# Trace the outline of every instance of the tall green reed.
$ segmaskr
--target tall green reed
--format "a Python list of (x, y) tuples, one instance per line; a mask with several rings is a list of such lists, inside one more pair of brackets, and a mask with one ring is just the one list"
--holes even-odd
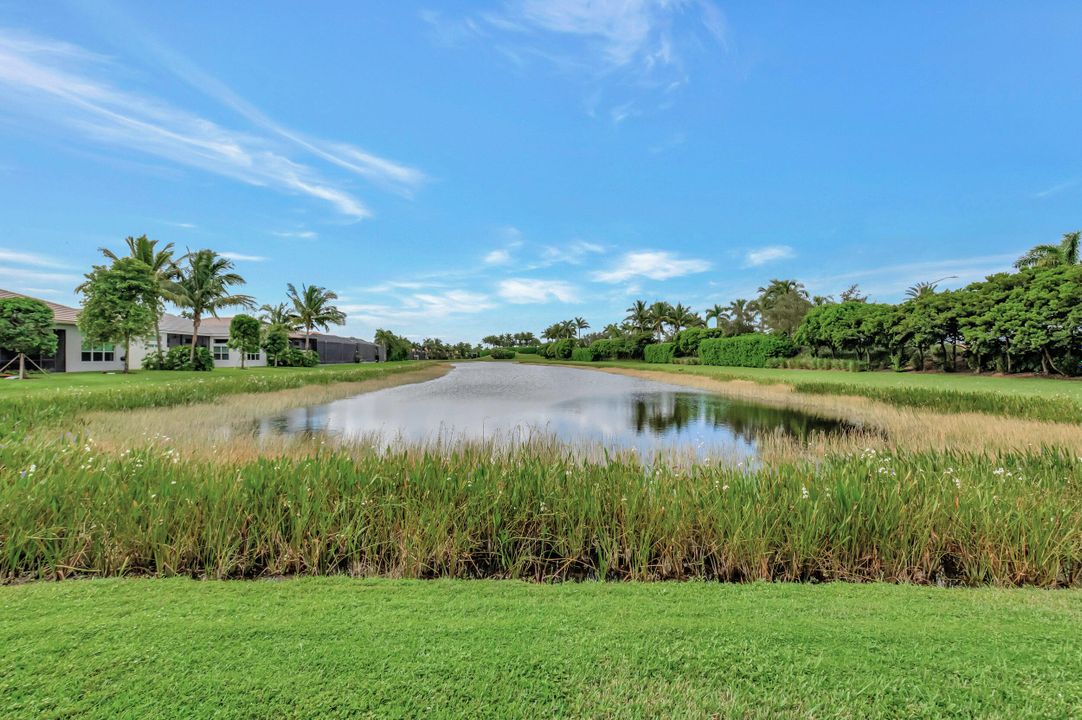
[(440, 453), (414, 449), (383, 455), (314, 449), (305, 459), (270, 458), (234, 465), (183, 459), (167, 448), (149, 446), (116, 458), (75, 440), (12, 451), (0, 476), (0, 578), (138, 574), (237, 577), (341, 573), (403, 577), (508, 577), (540, 580), (599, 579), (835, 580), (1055, 586), (1082, 586), (1082, 460), (1057, 450), (990, 456), (961, 453), (865, 453), (755, 469), (721, 463), (689, 467), (645, 466), (626, 455), (601, 463), (583, 462), (553, 447), (501, 452), (478, 446)]

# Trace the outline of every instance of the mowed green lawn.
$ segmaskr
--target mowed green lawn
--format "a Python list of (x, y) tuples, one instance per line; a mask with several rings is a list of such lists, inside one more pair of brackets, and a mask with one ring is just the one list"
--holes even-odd
[(82, 372), (35, 374), (26, 380), (0, 379), (0, 396), (36, 392), (55, 392), (67, 389), (92, 390), (98, 389), (109, 390), (125, 387), (152, 386), (184, 380), (202, 381), (234, 378), (286, 376), (291, 375), (306, 376), (354, 370), (362, 374), (366, 371), (377, 373), (391, 367), (397, 368), (422, 364), (408, 361), (388, 364), (373, 363), (324, 365), (310, 368), (262, 367), (244, 368), (216, 368), (209, 372), (185, 371), (152, 371), (134, 370), (127, 374), (119, 372)]
[(891, 585), (766, 585), (596, 583), (548, 585), (501, 581), (364, 581), (338, 577), (276, 581), (94, 580), (0, 586), (0, 718), (126, 718), (669, 717), (810, 718), (943, 717), (1062, 718), (1082, 716), (1082, 592), (937, 588)]
[[(1043, 397), (1069, 397), (1082, 402), (1082, 378), (1074, 379), (958, 373), (900, 373), (888, 371), (854, 372), (831, 370), (793, 370), (785, 369), (653, 364), (637, 361), (617, 361), (589, 362), (557, 361), (562, 364), (592, 367), (616, 367), (681, 374), (691, 374), (724, 379), (746, 379), (759, 382), (796, 383), (821, 383), (878, 388), (922, 388), (937, 390)], [(534, 363), (534, 356), (519, 355), (518, 360)], [(540, 363), (554, 362), (538, 359)]]

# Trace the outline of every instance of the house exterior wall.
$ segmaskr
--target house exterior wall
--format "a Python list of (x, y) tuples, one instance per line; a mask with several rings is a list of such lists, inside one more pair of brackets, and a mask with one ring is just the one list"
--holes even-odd
[[(123, 371), (124, 366), (123, 359), (124, 349), (120, 344), (115, 347), (112, 361), (83, 361), (82, 356), (82, 336), (77, 326), (72, 324), (57, 324), (53, 327), (65, 333), (65, 372), (88, 372), (92, 371), (107, 372)], [(131, 364), (132, 368), (137, 369), (140, 365), (136, 361)], [(133, 350), (141, 342), (133, 341)]]

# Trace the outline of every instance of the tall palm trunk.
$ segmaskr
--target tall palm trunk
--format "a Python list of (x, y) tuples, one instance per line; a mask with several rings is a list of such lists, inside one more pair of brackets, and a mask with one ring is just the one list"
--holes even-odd
[(201, 322), (201, 318), (200, 313), (193, 313), (193, 333), (191, 341), (189, 362), (193, 365), (195, 356), (199, 330)]
[(310, 337), (311, 327), (307, 325), (305, 327), (305, 349), (306, 351), (310, 350)]

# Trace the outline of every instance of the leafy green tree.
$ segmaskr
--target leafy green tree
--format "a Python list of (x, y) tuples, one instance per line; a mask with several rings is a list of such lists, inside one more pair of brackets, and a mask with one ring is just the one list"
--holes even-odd
[(374, 338), (376, 343), (382, 345), (385, 349), (387, 361), (394, 361), (409, 360), (414, 349), (414, 343), (406, 338), (398, 336), (386, 329), (378, 329), (375, 334)]
[(233, 294), (229, 288), (245, 284), (244, 278), (233, 271), (233, 262), (208, 249), (187, 253), (182, 259), (176, 279), (166, 282), (165, 298), (187, 311), (193, 322), (193, 332), (190, 348), (190, 362), (194, 364), (199, 330), (203, 316), (208, 313), (216, 318), (219, 310), (231, 307), (253, 308), (254, 302), (250, 296), (242, 294)]
[(1022, 256), (1015, 264), (1017, 269), (1038, 268), (1048, 268), (1066, 265), (1076, 265), (1082, 262), (1080, 255), (1080, 238), (1082, 238), (1082, 231), (1064, 233), (1061, 242), (1057, 245), (1045, 244), (1037, 245)]
[(270, 324), (263, 330), (260, 347), (266, 352), (268, 361), (272, 362), (274, 366), (278, 366), (280, 360), (287, 350), (289, 346), (289, 330), (286, 326), (279, 324)]
[(31, 298), (11, 297), (0, 299), (0, 348), (16, 353), (19, 365), (19, 379), (25, 379), (26, 375), (26, 355), (53, 355), (57, 352), (58, 340), (53, 328), (53, 312), (49, 307), (40, 301)]
[(245, 314), (238, 314), (231, 319), (230, 327), (229, 347), (237, 349), (241, 357), (241, 368), (246, 369), (246, 356), (250, 353), (254, 354), (260, 351), (262, 325), (256, 318)]
[(83, 307), (78, 319), (78, 326), (85, 342), (91, 344), (118, 343), (124, 346), (123, 372), (129, 372), (130, 343), (133, 338), (144, 337), (154, 331), (160, 288), (152, 269), (138, 258), (126, 257), (115, 260), (111, 266), (95, 266), (78, 289), (84, 296)]
[[(1065, 375), (1077, 373), (1082, 345), (1082, 264), (1053, 266), (1038, 272), (1030, 271), (1020, 301), (1025, 313), (1015, 340), (1015, 346), (1039, 355), (1042, 371), (1046, 374), (1054, 373)], [(1066, 367), (1063, 359), (1074, 364)]]
[[(807, 313), (813, 306), (806, 296), (806, 292), (796, 290), (769, 296), (769, 301), (766, 305), (760, 300), (761, 312), (764, 324), (773, 332), (791, 337)], [(768, 297), (765, 293), (764, 298)]]
[(293, 306), (293, 312), (300, 327), (303, 327), (305, 334), (305, 350), (310, 349), (310, 335), (313, 329), (320, 328), (326, 331), (331, 324), (340, 325), (345, 324), (346, 315), (330, 302), (338, 298), (337, 294), (322, 287), (302, 285), (300, 293), (292, 284), (287, 284), (288, 296)]
[[(149, 267), (154, 277), (157, 288), (154, 306), (155, 320), (154, 324), (156, 348), (159, 354), (163, 351), (160, 328), (160, 320), (164, 310), (164, 302), (170, 281), (176, 278), (178, 271), (174, 256), (173, 243), (166, 243), (159, 249), (157, 240), (150, 240), (145, 234), (136, 238), (129, 236), (124, 240), (129, 252), (129, 257), (140, 260)], [(121, 259), (112, 250), (103, 247), (99, 249), (104, 256), (113, 261)]]
[(839, 297), (841, 302), (859, 302), (863, 303), (868, 301), (868, 296), (861, 293), (859, 286), (858, 284), (851, 285), (845, 290), (841, 292)]

